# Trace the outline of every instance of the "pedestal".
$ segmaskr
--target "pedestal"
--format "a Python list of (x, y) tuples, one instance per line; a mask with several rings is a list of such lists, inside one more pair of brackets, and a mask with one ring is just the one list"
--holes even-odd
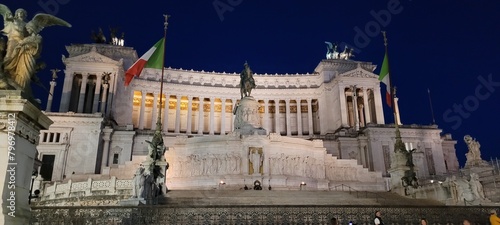
[(12, 90), (0, 90), (0, 131), (0, 151), (5, 155), (0, 158), (0, 180), (3, 181), (1, 204), (0, 224), (29, 224), (31, 216), (30, 206), (28, 202), (31, 180), (31, 176), (34, 169), (34, 162), (37, 155), (36, 145), (38, 144), (40, 131), (48, 128), (53, 122), (45, 115), (40, 110), (37, 106), (28, 100), (22, 91)]

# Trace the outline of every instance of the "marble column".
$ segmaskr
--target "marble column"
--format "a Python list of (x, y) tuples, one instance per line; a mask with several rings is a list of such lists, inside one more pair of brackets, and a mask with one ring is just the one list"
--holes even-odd
[(359, 130), (359, 117), (357, 101), (357, 88), (358, 87), (354, 86), (352, 88), (352, 98), (353, 106), (354, 122), (354, 126), (355, 130)]
[(266, 131), (266, 134), (269, 134), (270, 130), (269, 112), (269, 103), (268, 105), (269, 99), (264, 99), (264, 127)]
[(56, 82), (54, 78), (51, 82), (50, 80), (50, 89), (47, 102), (46, 111), (47, 112), (51, 112), (52, 103), (53, 99), (54, 89), (57, 83)]
[(191, 134), (192, 130), (192, 102), (193, 96), (188, 96), (188, 105), (187, 122), (186, 120), (187, 128), (186, 133), (189, 134)]
[(380, 87), (376, 87), (374, 88), (375, 108), (376, 124), (385, 124), (385, 122), (383, 114), (383, 108), (381, 94)]
[(203, 107), (204, 99), (203, 97), (199, 97), (199, 105), (198, 112), (199, 110), (198, 117), (198, 134), (203, 134), (204, 124), (204, 116)]
[(139, 119), (139, 124), (138, 128), (141, 130), (145, 129), (144, 128), (145, 105), (146, 97), (146, 92), (144, 91), (141, 92), (142, 96), (141, 101), (141, 105)]
[[(235, 115), (233, 112), (231, 115), (231, 131), (234, 131), (234, 127)], [(237, 99), (233, 98), (232, 101), (232, 105), (233, 111), (234, 111), (237, 104)]]
[(176, 98), (176, 111), (175, 128), (175, 133), (180, 133), (180, 125), (181, 115), (180, 116), (181, 109), (180, 111), (181, 105), (181, 97), (183, 96), (177, 95)]
[(275, 99), (274, 101), (275, 103), (275, 133), (280, 134), (281, 134), (280, 127), (280, 122), (279, 117), (280, 113), (279, 108), (279, 100)]
[(297, 107), (296, 116), (297, 114), (297, 124), (298, 136), (302, 136), (303, 135), (302, 126), (302, 122), (301, 105), (301, 99), (296, 99)]
[[(307, 99), (308, 115), (308, 128), (309, 136), (312, 136), (314, 134), (313, 127), (313, 120), (312, 103), (312, 99)], [(346, 110), (341, 110), (344, 111)]]
[(364, 111), (365, 117), (365, 125), (371, 122), (371, 117), (369, 107), (368, 98), (368, 94), (367, 89), (365, 86), (363, 89)]
[(226, 98), (222, 98), (221, 101), (222, 101), (221, 110), (221, 129), (220, 133), (221, 135), (225, 135), (226, 131), (225, 129), (226, 129)]
[(343, 127), (349, 127), (349, 121), (347, 112), (348, 110), (347, 106), (346, 99), (345, 87), (341, 86), (339, 88), (340, 103), (341, 119), (341, 123)]
[(214, 121), (215, 113), (215, 105), (214, 100), (215, 102), (215, 97), (210, 97), (210, 111), (209, 128), (209, 134), (212, 135), (214, 134), (214, 129), (215, 125)]
[(81, 84), (79, 97), (78, 104), (78, 113), (82, 113), (83, 112), (85, 100), (86, 92), (87, 83), (89, 74), (82, 74), (82, 80)]
[[(94, 94), (93, 104), (92, 108), (92, 112), (95, 113), (98, 111), (99, 102), (101, 90), (102, 78), (104, 77), (100, 76), (96, 76), (96, 86)], [(102, 108), (101, 111), (102, 113)]]
[(291, 127), (290, 110), (290, 99), (285, 99), (286, 118), (286, 134), (287, 136), (291, 136)]
[(358, 110), (359, 119), (359, 123), (361, 127), (365, 127), (366, 126), (363, 114), (363, 111), (364, 105), (359, 105)]
[(158, 100), (158, 96), (159, 92), (154, 92), (153, 95), (154, 95), (153, 102), (153, 108), (151, 122), (151, 130), (155, 130), (156, 129), (157, 115), (158, 110), (157, 106)]
[(103, 85), (102, 83), (103, 90), (103, 94), (101, 100), (101, 104), (100, 108), (101, 113), (105, 114), (107, 110), (108, 111), (110, 111), (106, 109), (107, 96), (108, 92), (108, 88), (109, 84), (105, 83)]
[(73, 81), (75, 75), (73, 71), (69, 70), (65, 70), (65, 76), (63, 86), (62, 94), (59, 108), (59, 112), (67, 112), (69, 109), (69, 104), (70, 102), (72, 89)]
[(165, 99), (164, 97), (165, 103), (163, 104), (164, 108), (163, 110), (164, 115), (163, 122), (163, 132), (168, 133), (168, 129), (169, 105), (170, 95), (166, 93), (165, 94)]
[(110, 127), (106, 126), (103, 130), (103, 136), (102, 138), (104, 142), (103, 145), (103, 151), (101, 161), (101, 171), (106, 167), (108, 167), (109, 155), (109, 150), (110, 138), (113, 131), (114, 130)]

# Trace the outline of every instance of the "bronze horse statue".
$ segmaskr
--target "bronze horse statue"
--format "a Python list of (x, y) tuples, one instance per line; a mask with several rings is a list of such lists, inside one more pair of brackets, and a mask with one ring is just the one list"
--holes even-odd
[(241, 72), (240, 77), (240, 86), (241, 98), (251, 96), (251, 93), (252, 89), (256, 87), (255, 84), (253, 76), (253, 73), (250, 68), (248, 64), (248, 63), (245, 62), (244, 67), (246, 68)]

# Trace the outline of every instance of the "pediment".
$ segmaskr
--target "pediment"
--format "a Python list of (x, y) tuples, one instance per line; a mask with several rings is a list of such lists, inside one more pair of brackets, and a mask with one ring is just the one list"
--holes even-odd
[(365, 78), (374, 78), (378, 79), (378, 76), (373, 73), (362, 68), (358, 67), (358, 68), (339, 74), (338, 77), (348, 77)]
[(73, 57), (67, 58), (63, 55), (62, 59), (65, 64), (68, 62), (75, 62), (79, 63), (83, 62), (94, 63), (100, 63), (107, 64), (120, 65), (124, 62), (121, 60), (117, 61), (98, 53), (95, 49), (94, 47), (90, 52)]

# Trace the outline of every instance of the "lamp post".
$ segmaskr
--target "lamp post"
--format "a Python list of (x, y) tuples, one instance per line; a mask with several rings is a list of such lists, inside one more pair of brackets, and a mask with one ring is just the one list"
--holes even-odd
[(38, 198), (39, 190), (35, 190), (34, 196), (33, 193), (33, 189), (34, 181), (38, 176), (38, 171), (36, 170), (34, 170), (31, 177), (31, 181), (30, 192), (29, 197), (28, 204), (31, 204), (31, 199), (36, 198)]

